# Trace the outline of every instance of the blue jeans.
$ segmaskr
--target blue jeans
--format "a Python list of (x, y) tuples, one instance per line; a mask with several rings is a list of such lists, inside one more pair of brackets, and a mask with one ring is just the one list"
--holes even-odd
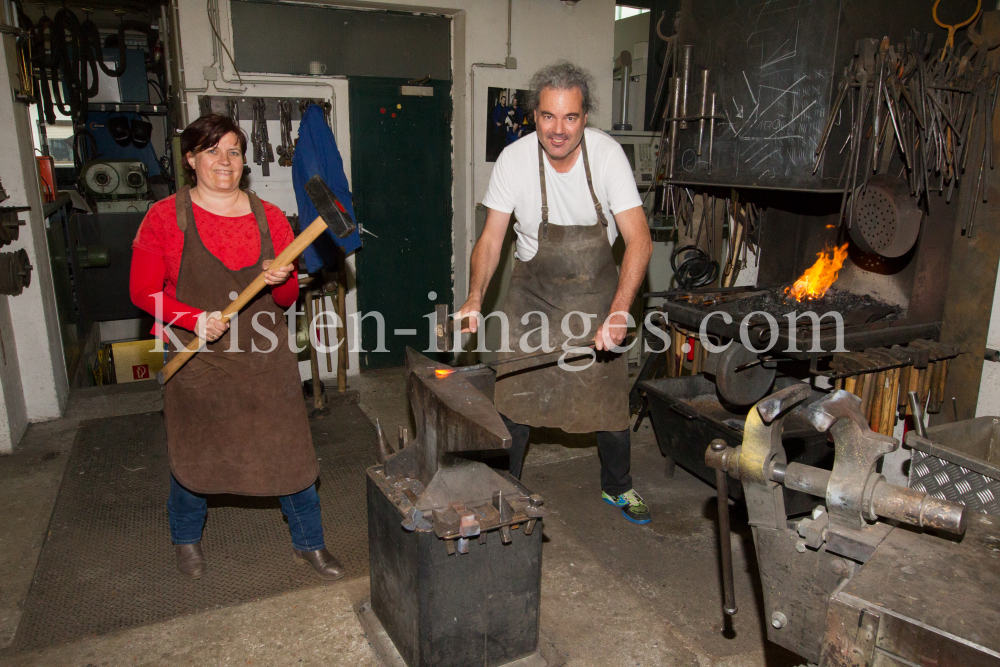
[[(312, 551), (325, 548), (320, 503), (315, 484), (298, 493), (279, 497), (283, 514), (287, 517), (291, 534), (293, 547), (301, 551)], [(168, 504), (169, 524), (173, 544), (194, 544), (200, 541), (207, 511), (206, 495), (193, 493), (179, 484), (171, 473), (171, 486)]]

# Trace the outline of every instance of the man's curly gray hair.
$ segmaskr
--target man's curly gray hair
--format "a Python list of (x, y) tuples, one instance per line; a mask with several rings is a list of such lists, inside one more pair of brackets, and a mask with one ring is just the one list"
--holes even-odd
[(553, 88), (561, 90), (569, 90), (576, 88), (580, 89), (583, 99), (583, 112), (586, 114), (596, 109), (597, 103), (592, 91), (594, 84), (594, 78), (589, 71), (568, 61), (562, 60), (541, 69), (534, 74), (531, 80), (529, 93), (526, 102), (527, 108), (533, 110), (537, 109), (541, 91), (547, 88)]

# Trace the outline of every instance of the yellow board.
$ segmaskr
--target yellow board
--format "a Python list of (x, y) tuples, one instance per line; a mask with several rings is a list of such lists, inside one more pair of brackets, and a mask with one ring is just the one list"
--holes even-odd
[(115, 343), (111, 344), (115, 378), (117, 383), (122, 383), (154, 379), (164, 364), (163, 351), (154, 351), (157, 341), (151, 339), (136, 341)]

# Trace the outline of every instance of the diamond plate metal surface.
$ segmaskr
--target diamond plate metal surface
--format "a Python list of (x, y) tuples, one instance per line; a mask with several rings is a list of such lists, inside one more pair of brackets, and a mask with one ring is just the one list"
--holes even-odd
[[(15, 640), (15, 648), (26, 650), (110, 632), (203, 610), (235, 605), (297, 589), (331, 584), (318, 578), (307, 565), (292, 560), (290, 535), (277, 498), (211, 495), (202, 545), (209, 565), (205, 576), (194, 581), (177, 573), (170, 537), (166, 505), (170, 484), (162, 413), (151, 413), (84, 422), (79, 428)], [(345, 564), (348, 578), (367, 575), (368, 565), (365, 469), (374, 463), (375, 429), (357, 405), (335, 406), (326, 418), (310, 421), (320, 468), (319, 488), (327, 548)]]
[(963, 504), (974, 510), (985, 513), (1000, 515), (1000, 481), (913, 448), (910, 466), (908, 487), (927, 493), (935, 497)]

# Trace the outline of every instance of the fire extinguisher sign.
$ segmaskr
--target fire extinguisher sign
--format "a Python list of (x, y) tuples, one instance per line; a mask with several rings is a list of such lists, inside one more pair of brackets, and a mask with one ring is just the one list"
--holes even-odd
[(138, 380), (149, 379), (150, 375), (149, 368), (147, 364), (143, 364), (139, 365), (132, 365), (133, 379)]

